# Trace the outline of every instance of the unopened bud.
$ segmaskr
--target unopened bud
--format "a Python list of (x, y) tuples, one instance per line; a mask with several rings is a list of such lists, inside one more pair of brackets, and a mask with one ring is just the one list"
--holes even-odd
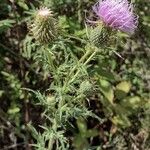
[(36, 14), (35, 19), (33, 24), (31, 30), (35, 39), (39, 41), (40, 43), (47, 44), (50, 42), (51, 42), (56, 39), (56, 38), (58, 34), (57, 26), (57, 22), (55, 18), (53, 16), (52, 11), (49, 11), (51, 10), (45, 7), (44, 7), (40, 9), (36, 12)]
[(90, 94), (90, 90), (91, 92), (93, 88), (92, 82), (91, 84), (88, 80), (86, 80), (82, 82), (79, 89), (79, 93), (85, 94), (86, 95)]
[(91, 43), (95, 45), (97, 47), (103, 47), (107, 46), (108, 43), (111, 35), (111, 32), (109, 28), (103, 26), (103, 24), (98, 24), (98, 25), (90, 30), (90, 34), (89, 38)]

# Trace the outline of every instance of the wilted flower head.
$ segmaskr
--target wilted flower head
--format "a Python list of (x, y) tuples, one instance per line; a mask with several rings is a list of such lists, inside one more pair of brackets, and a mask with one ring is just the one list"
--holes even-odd
[(126, 0), (101, 0), (93, 6), (93, 9), (94, 11), (101, 21), (105, 22), (103, 23), (110, 27), (121, 30), (121, 31), (126, 32), (132, 34), (137, 27), (137, 17), (133, 12), (133, 5)]

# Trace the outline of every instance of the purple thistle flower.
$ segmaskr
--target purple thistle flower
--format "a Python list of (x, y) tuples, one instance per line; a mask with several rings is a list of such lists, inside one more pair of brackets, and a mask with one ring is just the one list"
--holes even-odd
[(133, 5), (126, 0), (100, 0), (100, 1), (96, 3), (93, 7), (93, 10), (100, 19), (101, 20), (108, 26), (113, 28), (118, 29), (124, 32), (130, 33), (130, 34), (134, 33), (135, 29), (137, 28), (138, 18), (133, 12)]

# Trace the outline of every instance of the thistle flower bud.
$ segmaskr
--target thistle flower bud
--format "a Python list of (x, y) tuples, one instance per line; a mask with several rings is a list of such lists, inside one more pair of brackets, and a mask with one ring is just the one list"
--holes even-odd
[(85, 94), (86, 95), (90, 94), (90, 90), (91, 92), (93, 88), (92, 82), (91, 84), (88, 80), (86, 80), (82, 82), (79, 89), (79, 93)]
[(111, 30), (109, 30), (109, 28), (103, 26), (103, 24), (99, 23), (98, 25), (90, 30), (90, 34), (89, 38), (91, 43), (95, 45), (97, 47), (102, 47), (107, 46), (108, 43), (110, 39), (111, 34)]
[(56, 39), (56, 37), (58, 33), (57, 26), (57, 22), (55, 18), (53, 18), (52, 10), (51, 12), (49, 8), (44, 7), (40, 9), (36, 12), (36, 14), (35, 19), (33, 24), (31, 30), (35, 39), (39, 41), (40, 43), (45, 44), (49, 44), (47, 43), (51, 42)]

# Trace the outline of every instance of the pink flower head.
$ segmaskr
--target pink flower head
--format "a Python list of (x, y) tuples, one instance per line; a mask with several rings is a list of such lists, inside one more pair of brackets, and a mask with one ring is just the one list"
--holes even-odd
[(100, 19), (101, 20), (107, 25), (110, 27), (121, 30), (121, 31), (126, 32), (131, 34), (134, 33), (134, 32), (137, 27), (138, 18), (137, 17), (133, 12), (133, 5), (128, 2), (128, 0), (100, 0), (100, 1), (96, 3), (93, 7), (93, 10)]

